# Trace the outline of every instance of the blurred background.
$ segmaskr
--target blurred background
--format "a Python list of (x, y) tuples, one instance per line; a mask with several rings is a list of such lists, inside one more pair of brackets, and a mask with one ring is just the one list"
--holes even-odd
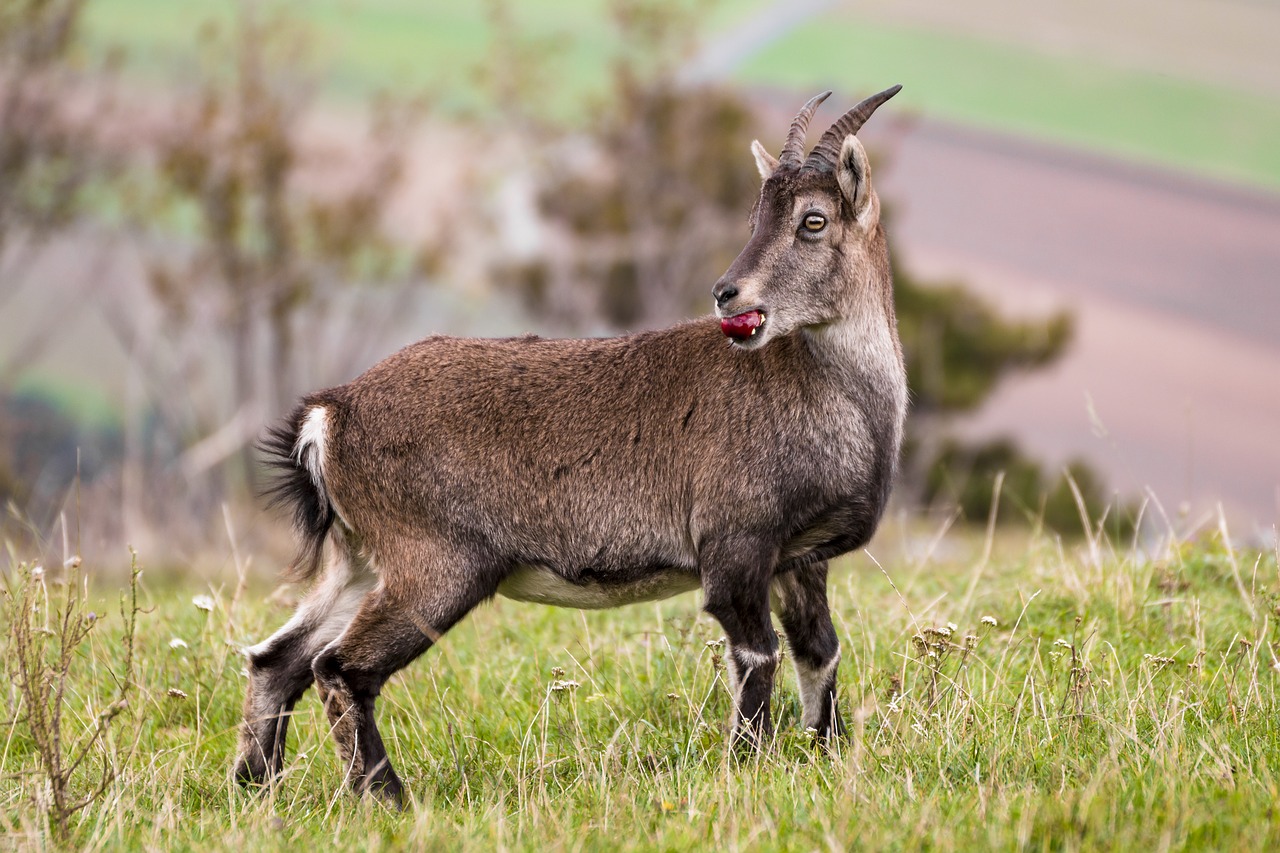
[(417, 0), (183, 0), (0, 0), (0, 493), (10, 560), (35, 548), (122, 561), (129, 542), (155, 563), (188, 569), (225, 558), (229, 544), (273, 553), (285, 527), (257, 507), (254, 439), (304, 391), (345, 381), (394, 350), (429, 333), (595, 335), (658, 326), (708, 311), (710, 287), (740, 249), (758, 180), (748, 146), (757, 137), (776, 153), (795, 109), (818, 90), (835, 90), (813, 133), (863, 96), (898, 82), (905, 88), (864, 130), (893, 245), (898, 308), (914, 399), (896, 516), (920, 527), (995, 523), (1074, 537), (1106, 530), (1120, 541), (1172, 529), (1185, 536), (1228, 520), (1234, 535), (1272, 543), (1280, 505), (1280, 200), (1280, 4), (1251, 0), (1092, 0), (896, 0), (492, 0), (467, 4)]

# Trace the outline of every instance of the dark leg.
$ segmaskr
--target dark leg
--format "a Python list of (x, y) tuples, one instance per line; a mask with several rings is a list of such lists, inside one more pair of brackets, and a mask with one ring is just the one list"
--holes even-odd
[(823, 740), (843, 734), (844, 728), (836, 706), (836, 671), (840, 656), (840, 648), (828, 606), (826, 587), (828, 565), (826, 561), (777, 576), (772, 583), (773, 607), (783, 626), (797, 671), (802, 707), (802, 726), (815, 730)]
[(353, 560), (343, 546), (339, 545), (322, 579), (306, 597), (291, 620), (268, 640), (247, 650), (249, 679), (234, 776), (242, 785), (271, 783), (283, 767), (288, 722), (294, 706), (313, 682), (312, 662), (316, 654), (345, 629), (376, 580), (363, 563)]
[(428, 566), (419, 561), (412, 573), (379, 567), (384, 583), (364, 601), (347, 630), (316, 657), (313, 669), (341, 761), (347, 771), (347, 782), (359, 793), (370, 791), (394, 806), (404, 806), (404, 786), (391, 765), (375, 721), (374, 705), (381, 689), (390, 676), (419, 656), (477, 604), (493, 594), (497, 576), (457, 562), (447, 569), (442, 568), (437, 554)]
[(756, 541), (724, 540), (705, 545), (701, 558), (706, 610), (718, 620), (726, 633), (728, 641), (726, 660), (735, 707), (734, 742), (758, 747), (766, 742), (772, 734), (770, 699), (779, 656), (777, 637), (772, 624), (769, 607), (769, 581), (775, 557)]

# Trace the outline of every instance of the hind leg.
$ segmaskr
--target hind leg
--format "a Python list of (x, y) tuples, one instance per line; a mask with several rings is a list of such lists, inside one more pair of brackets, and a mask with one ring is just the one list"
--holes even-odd
[(319, 654), (313, 664), (317, 686), (325, 705), (339, 757), (347, 771), (347, 781), (358, 794), (369, 790), (392, 805), (403, 806), (404, 786), (391, 765), (375, 721), (374, 705), (384, 683), (397, 671), (419, 656), (480, 602), (492, 596), (498, 583), (498, 571), (478, 561), (452, 558), (433, 546), (407, 549), (398, 557), (378, 551), (380, 586), (365, 600), (346, 631)]
[(295, 705), (313, 681), (312, 662), (315, 656), (347, 627), (377, 579), (342, 537), (336, 536), (331, 560), (322, 579), (307, 595), (290, 621), (267, 640), (247, 650), (249, 678), (234, 776), (242, 784), (269, 783), (283, 768), (288, 721)]
[(778, 615), (786, 635), (798, 677), (802, 707), (802, 726), (815, 729), (822, 740), (843, 734), (843, 725), (836, 706), (836, 672), (840, 656), (840, 647), (828, 606), (826, 585), (828, 565), (823, 562), (776, 576), (772, 583), (771, 591), (772, 607)]

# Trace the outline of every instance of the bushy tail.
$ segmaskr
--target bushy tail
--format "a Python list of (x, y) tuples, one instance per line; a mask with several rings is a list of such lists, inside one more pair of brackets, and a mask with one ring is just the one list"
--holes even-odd
[(262, 492), (270, 507), (281, 506), (291, 511), (298, 541), (298, 552), (283, 574), (288, 581), (309, 581), (320, 571), (324, 542), (335, 516), (323, 475), (325, 447), (328, 430), (327, 410), (324, 406), (300, 404), (282, 423), (269, 429), (259, 446), (267, 464), (277, 472)]

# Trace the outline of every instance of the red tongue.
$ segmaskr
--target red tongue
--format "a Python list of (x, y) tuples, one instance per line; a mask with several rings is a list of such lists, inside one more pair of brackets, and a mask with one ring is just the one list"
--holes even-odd
[(739, 340), (750, 338), (754, 330), (763, 323), (764, 317), (760, 311), (753, 310), (731, 317), (722, 319), (720, 323), (723, 334), (731, 338)]

